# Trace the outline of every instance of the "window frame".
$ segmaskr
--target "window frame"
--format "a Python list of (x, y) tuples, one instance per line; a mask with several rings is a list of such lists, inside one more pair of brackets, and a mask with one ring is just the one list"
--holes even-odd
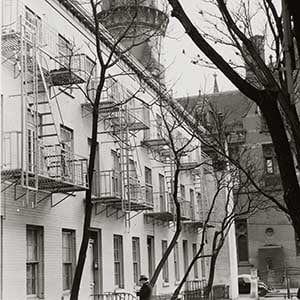
[(57, 46), (58, 54), (58, 60), (60, 64), (59, 68), (67, 67), (69, 70), (71, 67), (72, 60), (71, 62), (72, 56), (72, 43), (65, 37), (62, 34), (58, 33), (58, 42)]
[(184, 184), (180, 184), (180, 191), (181, 201), (185, 201), (186, 199), (186, 192), (185, 185)]
[[(136, 285), (139, 285), (139, 278), (141, 274), (141, 267), (140, 248), (140, 238), (138, 237), (132, 237), (132, 251), (133, 269), (133, 280)], [(133, 249), (135, 248), (136, 250)]]
[[(63, 291), (68, 291), (71, 289), (73, 280), (75, 267), (76, 263), (76, 234), (75, 230), (62, 228), (62, 285)], [(70, 258), (69, 260), (65, 260), (64, 255), (64, 249), (66, 249), (64, 246), (64, 237), (67, 236), (69, 245), (68, 246)], [(64, 271), (67, 269), (71, 269), (67, 272), (71, 274), (68, 275), (68, 281), (65, 281), (65, 277), (66, 272)]]
[(187, 269), (189, 264), (189, 260), (188, 245), (188, 240), (184, 239), (185, 240), (182, 240), (183, 257), (183, 259), (184, 272), (186, 272)]
[[(169, 283), (169, 269), (168, 258), (167, 258), (163, 266), (162, 271), (162, 278), (164, 283)], [(166, 240), (162, 240), (161, 247), (162, 245), (162, 256), (163, 256), (167, 249), (168, 245), (168, 241)]]
[[(27, 252), (26, 259), (26, 295), (30, 297), (34, 296), (39, 298), (43, 298), (44, 294), (44, 237), (44, 231), (43, 227), (39, 226), (30, 225), (26, 225), (26, 254)], [(28, 266), (31, 266), (34, 270), (35, 275), (33, 277), (35, 281), (34, 286), (34, 292), (29, 294), (28, 289)], [(35, 236), (34, 246), (35, 248), (35, 259), (29, 259), (29, 238), (28, 240), (29, 235), (29, 231), (34, 232)]]
[(176, 244), (175, 244), (173, 249), (174, 259), (174, 270), (175, 282), (179, 282), (180, 280), (180, 266), (179, 253), (179, 249), (177, 241)]
[[(124, 288), (124, 257), (123, 240), (123, 236), (121, 235), (115, 235), (114, 233), (113, 238), (113, 246), (114, 276), (114, 285), (119, 288)], [(120, 270), (117, 274), (116, 270), (118, 269)], [(121, 246), (117, 249), (116, 246)]]
[[(199, 275), (198, 260), (196, 260), (193, 266), (194, 275), (194, 279), (199, 279)], [(192, 244), (193, 257), (195, 257), (197, 254), (197, 244), (195, 243)]]

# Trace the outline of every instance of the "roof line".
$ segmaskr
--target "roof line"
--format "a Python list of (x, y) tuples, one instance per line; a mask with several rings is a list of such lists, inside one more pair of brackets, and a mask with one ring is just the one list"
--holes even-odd
[[(195, 121), (193, 117), (185, 111), (181, 104), (171, 97), (171, 96), (167, 91), (166, 87), (155, 80), (151, 74), (143, 67), (139, 64), (134, 56), (130, 53), (122, 53), (122, 46), (119, 45), (116, 49), (116, 54), (121, 54), (120, 59), (137, 74), (137, 76), (145, 82), (153, 91), (159, 95), (160, 99), (168, 104), (177, 115), (181, 117), (184, 122), (190, 127), (200, 134), (204, 134), (205, 130), (202, 126), (195, 127)], [(56, 0), (63, 6), (75, 17), (92, 33), (96, 36), (95, 27), (93, 21), (89, 13), (81, 7), (77, 0)], [(101, 24), (102, 29), (99, 33), (98, 37), (110, 50), (113, 46), (114, 39), (106, 28)]]

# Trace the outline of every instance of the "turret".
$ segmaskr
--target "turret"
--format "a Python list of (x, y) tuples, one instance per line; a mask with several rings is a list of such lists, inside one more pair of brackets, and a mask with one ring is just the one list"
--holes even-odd
[(103, 0), (102, 9), (98, 16), (99, 21), (108, 29), (115, 38), (122, 38), (122, 42), (123, 46), (130, 49), (130, 51), (156, 79), (162, 79), (163, 75), (163, 68), (159, 61), (159, 53), (161, 50), (161, 40), (165, 33), (168, 23), (168, 16), (161, 5), (160, 7), (157, 1), (151, 0)]

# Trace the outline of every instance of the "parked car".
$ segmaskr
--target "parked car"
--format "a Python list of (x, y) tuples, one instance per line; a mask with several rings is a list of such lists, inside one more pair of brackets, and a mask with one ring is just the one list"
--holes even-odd
[[(238, 284), (239, 294), (251, 294), (251, 281), (255, 280), (250, 276), (252, 275), (249, 274), (242, 274), (238, 275)], [(271, 288), (264, 282), (262, 280), (258, 280), (257, 284), (258, 288), (258, 296), (263, 297), (268, 293), (271, 292)]]

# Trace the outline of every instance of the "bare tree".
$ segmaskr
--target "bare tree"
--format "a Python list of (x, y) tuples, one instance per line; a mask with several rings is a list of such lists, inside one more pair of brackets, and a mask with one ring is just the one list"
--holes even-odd
[[(85, 199), (85, 207), (82, 239), (75, 272), (72, 286), (70, 300), (77, 300), (80, 287), (83, 269), (85, 264), (86, 256), (90, 234), (90, 228), (93, 206), (92, 197), (93, 181), (98, 135), (98, 125), (101, 118), (100, 112), (101, 97), (107, 90), (112, 88), (109, 83), (113, 77), (124, 76), (135, 74), (133, 71), (129, 70), (116, 74), (108, 75), (109, 70), (121, 62), (123, 58), (128, 56), (135, 48), (149, 41), (157, 34), (157, 30), (161, 27), (166, 27), (166, 23), (167, 19), (162, 19), (157, 28), (149, 30), (149, 29), (140, 30), (136, 25), (136, 21), (138, 17), (138, 8), (141, 1), (137, 0), (131, 1), (126, 9), (123, 13), (127, 16), (119, 31), (114, 33), (116, 37), (112, 38), (99, 23), (100, 16), (103, 22), (110, 17), (104, 11), (104, 15), (102, 9), (110, 2), (99, 0), (90, 0), (85, 3), (77, 3), (77, 8), (85, 17), (90, 29), (94, 34), (95, 40), (95, 45), (88, 45), (96, 60), (99, 64), (100, 68), (92, 67), (89, 71), (87, 83), (84, 87), (78, 84), (77, 88), (81, 90), (87, 102), (90, 106), (91, 122), (91, 142), (88, 167), (88, 176), (89, 188), (86, 192)], [(139, 87), (136, 92), (129, 95), (119, 103), (112, 104), (112, 109), (114, 105), (122, 106), (132, 99), (139, 99), (139, 93), (143, 87)], [(114, 13), (116, 8), (113, 6), (111, 12)], [(84, 5), (88, 6), (88, 11), (84, 9)], [(149, 66), (145, 62), (145, 69)]]
[[(185, 156), (198, 149), (198, 144), (195, 144), (196, 141), (194, 136), (189, 134), (183, 130), (183, 125), (184, 121), (180, 119), (175, 119), (168, 109), (168, 108), (162, 101), (158, 100), (156, 103), (160, 108), (162, 119), (162, 123), (160, 125), (163, 129), (161, 133), (167, 142), (168, 146), (167, 150), (165, 149), (163, 154), (153, 155), (157, 160), (164, 164), (168, 164), (173, 169), (172, 176), (169, 180), (171, 181), (171, 198), (175, 208), (175, 232), (167, 248), (156, 267), (150, 281), (151, 286), (155, 285), (161, 271), (171, 252), (174, 248), (182, 230), (182, 208), (179, 199), (179, 190), (180, 176), (183, 171), (193, 171), (195, 166), (187, 169), (183, 167), (183, 161)], [(200, 162), (196, 167), (200, 167), (202, 162)]]
[[(241, 16), (245, 18), (244, 14), (235, 14), (228, 6), (226, 1), (222, 0), (213, 1), (218, 9), (220, 18), (224, 23), (226, 32), (235, 47), (242, 57), (247, 57), (255, 67), (255, 82), (249, 82), (240, 75), (230, 63), (228, 63), (216, 49), (210, 45), (209, 40), (197, 27), (192, 21), (186, 13), (179, 0), (168, 0), (172, 10), (172, 16), (179, 20), (188, 35), (195, 44), (222, 73), (245, 95), (258, 106), (266, 121), (274, 147), (281, 177), (285, 206), (278, 206), (285, 212), (289, 214), (296, 232), (300, 235), (300, 205), (298, 199), (300, 195), (300, 189), (296, 174), (296, 165), (293, 158), (293, 149), (288, 136), (286, 125), (290, 128), (291, 136), (294, 142), (296, 155), (299, 159), (300, 137), (300, 125), (293, 97), (293, 91), (290, 80), (293, 74), (289, 74), (289, 70), (293, 70), (293, 67), (287, 57), (293, 55), (291, 52), (286, 51), (287, 39), (289, 33), (294, 36), (298, 43), (298, 34), (293, 31), (287, 29), (294, 26), (296, 30), (298, 24), (297, 13), (293, 13), (294, 24), (290, 18), (279, 18), (280, 13), (277, 10), (272, 1), (265, 0), (260, 3), (266, 7), (268, 23), (271, 28), (272, 36), (275, 46), (275, 52), (276, 62), (275, 69), (266, 64), (261, 57), (246, 28), (251, 20), (245, 23), (241, 20)], [(295, 62), (299, 58), (294, 51), (293, 58)], [(284, 55), (281, 55), (284, 48)]]
[(233, 131), (230, 116), (230, 111), (220, 113), (220, 110), (203, 95), (198, 101), (199, 105), (194, 111), (194, 122), (204, 126), (205, 132), (200, 137), (184, 123), (180, 124), (182, 128), (191, 134), (194, 134), (196, 139), (200, 140), (202, 151), (208, 152), (211, 157), (201, 162), (200, 165), (206, 171), (202, 174), (203, 178), (201, 181), (204, 186), (213, 181), (213, 187), (209, 195), (210, 203), (205, 212), (202, 228), (200, 245), (196, 254), (191, 261), (186, 271), (179, 284), (172, 295), (172, 299), (177, 299), (194, 265), (202, 255), (206, 242), (207, 233), (211, 232), (211, 239), (208, 239), (210, 264), (208, 281), (204, 291), (205, 300), (211, 293), (214, 281), (217, 259), (223, 247), (231, 227), (238, 218), (250, 216), (261, 210), (278, 209), (278, 206), (274, 202), (280, 203), (281, 191), (265, 191), (264, 172), (265, 171), (253, 150), (252, 147), (244, 144), (235, 144), (242, 136), (237, 136), (237, 132)]

